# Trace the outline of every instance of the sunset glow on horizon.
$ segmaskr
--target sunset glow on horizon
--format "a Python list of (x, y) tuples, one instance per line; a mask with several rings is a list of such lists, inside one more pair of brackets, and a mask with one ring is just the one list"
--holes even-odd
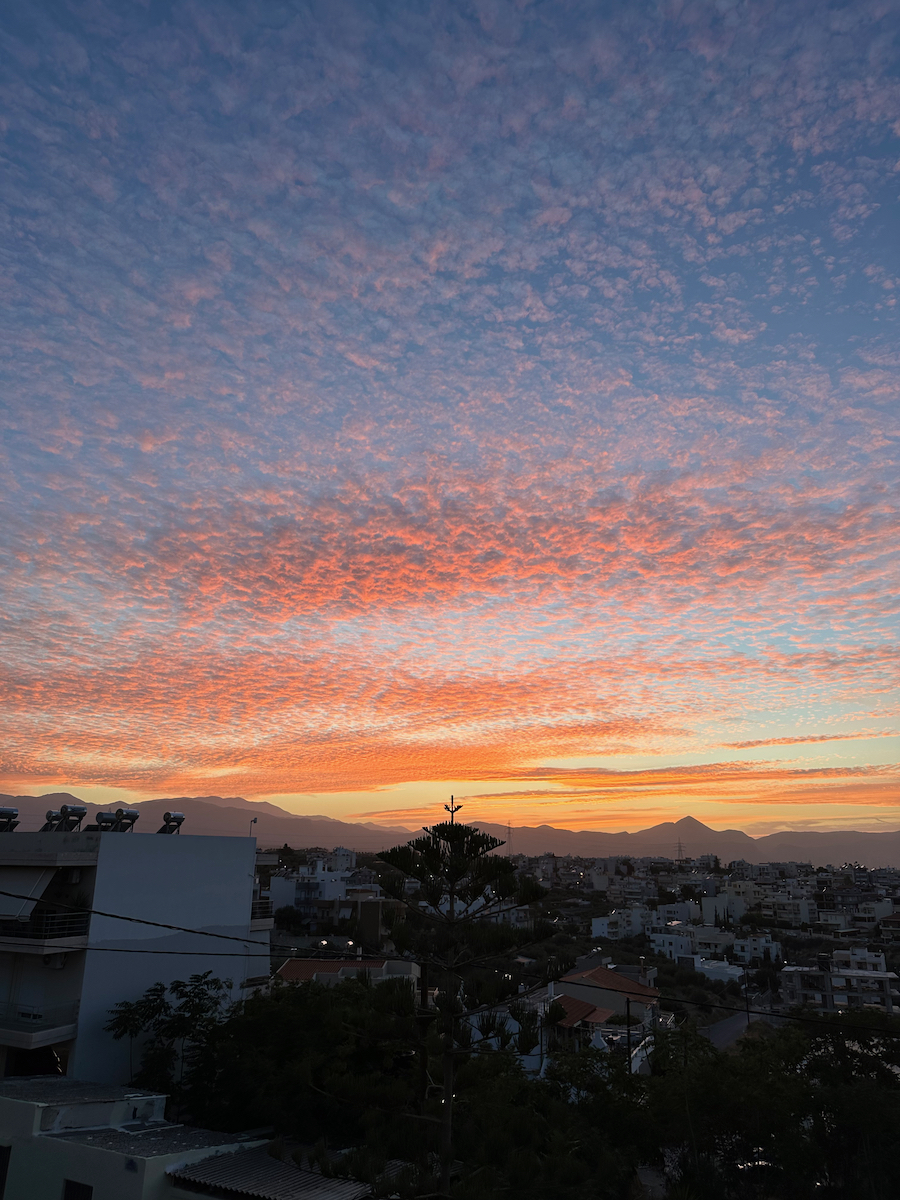
[(3, 15), (3, 386), (0, 395), (0, 712), (0, 792), (29, 795), (64, 790), (105, 802), (210, 794), (272, 800), (292, 811), (410, 826), (433, 821), (451, 791), (464, 802), (464, 818), (587, 829), (636, 829), (685, 815), (758, 834), (778, 829), (900, 828), (898, 636), (900, 41), (900, 11), (894, 3), (534, 3), (530, 1), (117, 5), (20, 4)]

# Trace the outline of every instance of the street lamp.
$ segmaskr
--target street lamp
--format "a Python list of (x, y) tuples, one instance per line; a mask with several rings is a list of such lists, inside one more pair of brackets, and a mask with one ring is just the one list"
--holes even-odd
[(252, 828), (258, 821), (258, 819), (255, 815), (250, 821), (250, 831), (248, 836), (252, 836)]

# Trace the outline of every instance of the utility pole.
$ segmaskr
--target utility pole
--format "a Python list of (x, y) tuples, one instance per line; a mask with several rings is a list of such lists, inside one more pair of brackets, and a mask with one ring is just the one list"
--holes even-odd
[(628, 1073), (631, 1074), (632, 1068), (632, 1050), (631, 1027), (631, 1004), (630, 997), (626, 996), (625, 1002), (626, 1006), (627, 1053), (628, 1061)]
[(748, 1030), (751, 1023), (748, 974), (745, 967), (744, 974), (744, 981), (745, 1003), (747, 1026)]

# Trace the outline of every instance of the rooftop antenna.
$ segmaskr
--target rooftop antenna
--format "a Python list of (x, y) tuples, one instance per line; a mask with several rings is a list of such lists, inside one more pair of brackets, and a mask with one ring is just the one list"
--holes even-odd
[(450, 812), (450, 824), (455, 825), (455, 815), (463, 806), (460, 804), (455, 804), (453, 796), (451, 794), (450, 805), (444, 804), (445, 811)]

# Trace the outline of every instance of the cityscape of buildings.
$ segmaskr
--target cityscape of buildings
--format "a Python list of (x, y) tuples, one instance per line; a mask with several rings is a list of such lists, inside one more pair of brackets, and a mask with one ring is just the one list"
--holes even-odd
[[(84, 809), (50, 812), (40, 833), (17, 832), (15, 810), (4, 810), (0, 846), (0, 1157), (8, 1200), (26, 1200), (39, 1177), (67, 1200), (104, 1196), (104, 1182), (119, 1173), (118, 1196), (130, 1200), (196, 1195), (290, 1197), (298, 1170), (261, 1153), (266, 1137), (224, 1135), (165, 1120), (165, 1097), (131, 1087), (134, 1049), (106, 1028), (115, 1006), (135, 1002), (154, 984), (210, 974), (226, 981), (228, 1004), (284, 986), (334, 986), (345, 980), (404, 980), (424, 1012), (434, 1006), (437, 987), (425, 966), (395, 948), (391, 930), (399, 912), (428, 904), (409, 878), (401, 898), (385, 893), (376, 858), (337, 849), (258, 849), (252, 837), (189, 836), (179, 814), (169, 814), (157, 835), (134, 833), (135, 815), (122, 810), (83, 829)], [(890, 967), (900, 924), (900, 869), (788, 862), (760, 864), (681, 855), (677, 858), (514, 856), (515, 877), (537, 890), (538, 899), (487, 904), (473, 916), (531, 939), (530, 951), (510, 954), (493, 999), (468, 1005), (472, 1033), (497, 1048), (512, 1046), (526, 1071), (538, 1076), (554, 1051), (586, 1049), (622, 1057), (633, 1073), (649, 1072), (655, 1036), (672, 1025), (686, 1002), (661, 983), (660, 972), (672, 969), (718, 989), (707, 1008), (709, 1037), (734, 1041), (755, 1020), (784, 1021), (796, 1009), (832, 1014), (855, 1011), (892, 1015), (900, 1006), (900, 979)], [(343, 1200), (368, 1194), (360, 1185), (306, 1172), (304, 1193)], [(542, 959), (539, 947), (561, 937), (585, 952)]]

